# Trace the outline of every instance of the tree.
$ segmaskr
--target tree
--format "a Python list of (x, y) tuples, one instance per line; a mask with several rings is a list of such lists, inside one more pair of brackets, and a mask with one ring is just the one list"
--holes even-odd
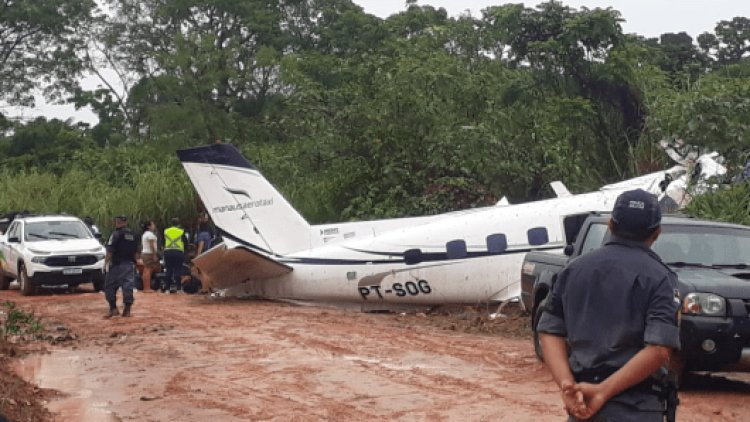
[(693, 43), (693, 38), (683, 31), (679, 33), (665, 33), (660, 36), (659, 45), (662, 54), (662, 58), (658, 62), (659, 66), (670, 75), (674, 82), (679, 83), (685, 83), (689, 84), (695, 81), (699, 76), (709, 66), (709, 60)]
[(39, 168), (52, 173), (60, 173), (70, 164), (69, 162), (77, 151), (93, 147), (93, 142), (85, 133), (65, 122), (56, 119), (50, 120), (40, 117), (29, 123), (15, 127), (13, 133), (5, 142), (4, 154), (0, 159), (0, 164), (5, 168), (17, 170)]
[(714, 58), (718, 65), (736, 64), (750, 55), (750, 18), (744, 17), (736, 17), (731, 20), (723, 20), (717, 23), (713, 33), (706, 32), (700, 35), (697, 40), (701, 51), (707, 56)]
[(62, 92), (70, 91), (75, 87), (83, 65), (75, 53), (83, 44), (82, 35), (78, 28), (87, 27), (92, 20), (96, 2), (92, 0), (1, 0), (0, 5), (0, 99), (16, 105), (32, 105), (36, 88), (45, 88), (45, 93), (52, 98), (58, 98)]
[(657, 139), (681, 138), (690, 144), (716, 149), (728, 155), (730, 159), (738, 157), (750, 149), (750, 77), (750, 64), (743, 63), (723, 67), (703, 76), (687, 90), (663, 92), (658, 101), (658, 107), (651, 108), (648, 125), (653, 137)]
[[(630, 59), (629, 46), (620, 26), (621, 18), (619, 12), (611, 9), (582, 9), (578, 11), (555, 1), (541, 3), (534, 9), (515, 4), (491, 7), (483, 10), (482, 27), (485, 48), (494, 57), (512, 67), (528, 70), (535, 78), (533, 86), (541, 88), (535, 101), (546, 101), (552, 93), (569, 98), (572, 104), (585, 105), (593, 111), (583, 123), (589, 127), (593, 136), (575, 141), (574, 147), (586, 152), (588, 161), (603, 163), (599, 169), (604, 179), (618, 179), (629, 174), (629, 169), (622, 159), (638, 142), (646, 118), (640, 92), (633, 80), (639, 63)], [(529, 95), (523, 94), (526, 100), (531, 99)], [(578, 110), (585, 114), (587, 109)]]
[(750, 54), (750, 18), (744, 17), (736, 17), (729, 21), (720, 21), (717, 25), (715, 29), (716, 36), (719, 43), (719, 48), (717, 54), (718, 61), (723, 64), (735, 64)]
[(108, 0), (108, 5), (114, 12), (104, 27), (97, 31), (90, 56), (93, 70), (104, 65), (115, 68), (125, 92), (120, 93), (111, 85), (111, 96), (119, 107), (132, 136), (144, 133), (179, 133), (186, 138), (206, 140), (263, 136), (265, 121), (277, 112), (290, 88), (279, 83), (279, 62), (286, 55), (312, 50), (325, 54), (355, 54), (383, 36), (384, 32), (379, 30), (377, 18), (367, 15), (349, 0), (286, 1), (270, 2), (259, 0), (222, 0), (196, 1), (158, 0), (147, 2), (132, 0)]

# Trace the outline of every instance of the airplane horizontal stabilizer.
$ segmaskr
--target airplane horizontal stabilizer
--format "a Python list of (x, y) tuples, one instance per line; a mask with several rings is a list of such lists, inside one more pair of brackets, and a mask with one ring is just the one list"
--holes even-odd
[(550, 185), (553, 190), (558, 198), (559, 198), (569, 197), (573, 195), (571, 193), (564, 184), (560, 181), (554, 181), (550, 183)]
[(229, 250), (223, 243), (216, 246), (193, 260), (193, 263), (197, 269), (197, 273), (208, 286), (221, 289), (231, 287), (250, 280), (261, 280), (275, 278), (290, 273), (293, 268), (241, 246)]

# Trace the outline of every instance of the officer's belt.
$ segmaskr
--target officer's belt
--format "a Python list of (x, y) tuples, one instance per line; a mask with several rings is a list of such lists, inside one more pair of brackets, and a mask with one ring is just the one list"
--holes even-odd
[(132, 257), (121, 257), (113, 256), (112, 259), (112, 264), (113, 266), (125, 264), (132, 264), (135, 262)]
[[(594, 369), (585, 369), (579, 372), (574, 373), (574, 375), (576, 382), (584, 382), (598, 384), (602, 382), (621, 368), (606, 366)], [(624, 391), (640, 392), (639, 393), (654, 395), (661, 399), (665, 399), (665, 388), (663, 384), (650, 376), (641, 382)]]

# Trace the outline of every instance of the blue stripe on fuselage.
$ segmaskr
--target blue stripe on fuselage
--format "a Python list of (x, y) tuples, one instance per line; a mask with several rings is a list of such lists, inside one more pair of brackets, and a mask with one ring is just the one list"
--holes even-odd
[[(355, 265), (378, 264), (394, 264), (405, 263), (404, 252), (391, 252), (369, 251), (348, 248), (352, 251), (374, 255), (395, 257), (390, 259), (347, 259), (325, 258), (299, 257), (292, 257), (276, 255), (267, 250), (256, 245), (238, 238), (220, 229), (222, 236), (231, 240), (249, 249), (265, 254), (282, 263), (291, 264), (322, 265)], [(508, 250), (498, 253), (493, 253), (486, 251), (467, 252), (467, 256), (459, 259), (472, 259), (493, 256), (510, 255), (528, 252), (538, 250), (544, 250), (561, 249), (560, 245), (552, 245), (539, 247)], [(427, 262), (454, 261), (458, 259), (449, 259), (446, 252), (429, 252), (427, 253), (422, 253), (422, 259), (415, 265)]]

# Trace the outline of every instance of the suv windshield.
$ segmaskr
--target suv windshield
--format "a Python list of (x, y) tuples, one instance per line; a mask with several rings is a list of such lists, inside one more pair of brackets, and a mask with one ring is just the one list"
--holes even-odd
[(714, 227), (662, 225), (663, 232), (654, 244), (653, 249), (662, 259), (666, 263), (698, 264), (708, 266), (750, 266), (750, 242), (750, 230)]
[(40, 222), (27, 223), (25, 229), (25, 240), (29, 242), (45, 240), (80, 239), (92, 238), (91, 233), (83, 223), (78, 221), (46, 221)]

